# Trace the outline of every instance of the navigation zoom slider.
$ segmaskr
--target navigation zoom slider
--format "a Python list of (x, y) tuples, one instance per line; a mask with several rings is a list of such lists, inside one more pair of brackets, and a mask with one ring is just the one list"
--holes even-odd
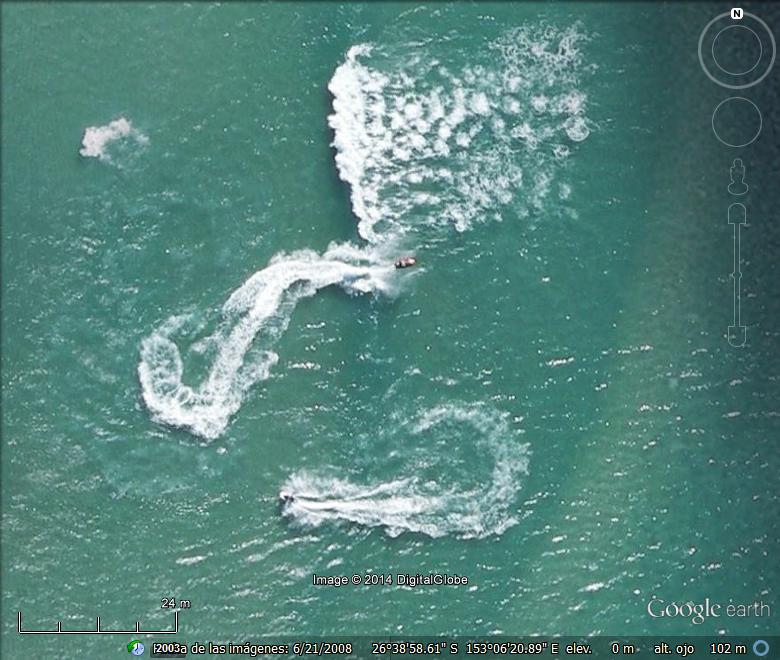
[(728, 223), (733, 226), (733, 267), (731, 275), (733, 287), (733, 309), (732, 324), (728, 328), (728, 343), (734, 347), (745, 347), (747, 326), (741, 325), (741, 226), (747, 226), (746, 207), (740, 203), (733, 203), (728, 208)]

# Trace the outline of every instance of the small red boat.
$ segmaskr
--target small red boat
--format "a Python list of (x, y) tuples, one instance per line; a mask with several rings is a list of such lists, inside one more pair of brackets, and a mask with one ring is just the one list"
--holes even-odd
[(395, 269), (402, 269), (410, 267), (416, 265), (417, 262), (415, 257), (411, 256), (404, 256), (395, 261)]

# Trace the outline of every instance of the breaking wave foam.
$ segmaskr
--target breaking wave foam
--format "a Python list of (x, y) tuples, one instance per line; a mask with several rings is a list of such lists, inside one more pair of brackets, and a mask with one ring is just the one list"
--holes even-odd
[(133, 127), (131, 122), (123, 116), (103, 126), (92, 126), (85, 129), (80, 154), (85, 157), (91, 157), (103, 160), (111, 160), (107, 150), (112, 143), (129, 138), (140, 144), (148, 144), (148, 138), (142, 133)]
[(587, 97), (578, 87), (583, 66), (579, 45), (585, 39), (576, 26), (561, 30), (550, 26), (526, 26), (507, 33), (461, 69), (453, 69), (422, 49), (394, 51), (390, 48), (364, 44), (352, 47), (328, 84), (333, 97), (333, 113), (329, 118), (340, 178), (350, 185), (353, 210), (359, 221), (360, 236), (374, 243), (389, 234), (405, 234), (417, 226), (453, 225), (460, 232), (485, 219), (502, 219), (502, 211), (510, 204), (522, 215), (542, 206), (561, 162), (568, 156), (574, 144), (587, 138), (590, 129), (585, 114)]
[[(215, 354), (207, 375), (198, 386), (183, 383), (184, 369), (182, 357), (174, 338), (189, 320), (184, 316), (171, 316), (160, 328), (142, 342), (138, 371), (144, 401), (156, 421), (187, 429), (206, 439), (216, 438), (224, 431), (232, 415), (238, 411), (247, 390), (254, 384), (267, 378), (278, 357), (271, 349), (274, 342), (285, 330), (297, 302), (325, 287), (335, 285), (353, 293), (387, 292), (393, 266), (373, 264), (371, 254), (350, 245), (332, 245), (322, 256), (307, 250), (275, 256), (267, 267), (251, 276), (222, 306), (222, 325), (205, 343), (212, 346)], [(249, 359), (250, 349), (257, 340), (260, 344)]]
[[(400, 425), (393, 438), (382, 437), (382, 451), (377, 453), (385, 465), (388, 453), (403, 456), (398, 478), (386, 482), (360, 483), (332, 475), (336, 470), (301, 471), (292, 475), (282, 487), (283, 513), (305, 526), (318, 526), (325, 523), (346, 522), (369, 527), (382, 527), (391, 537), (406, 532), (415, 532), (434, 537), (453, 535), (463, 538), (483, 537), (501, 534), (516, 523), (515, 500), (528, 470), (529, 456), (528, 445), (518, 441), (518, 432), (511, 428), (507, 415), (478, 404), (458, 404), (450, 403), (427, 410), (410, 422)], [(431, 442), (420, 442), (420, 435), (432, 434)], [(397, 453), (386, 450), (395, 442)], [(438, 451), (431, 453), (430, 446), (436, 446)]]

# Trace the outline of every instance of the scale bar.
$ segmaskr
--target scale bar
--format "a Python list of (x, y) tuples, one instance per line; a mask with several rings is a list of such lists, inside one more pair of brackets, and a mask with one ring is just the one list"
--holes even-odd
[(179, 611), (174, 611), (174, 626), (172, 630), (141, 630), (140, 622), (136, 622), (134, 630), (106, 630), (101, 628), (101, 619), (98, 615), (96, 619), (96, 629), (92, 630), (63, 630), (61, 621), (57, 621), (57, 630), (24, 630), (22, 626), (22, 611), (17, 612), (17, 629), (19, 634), (46, 635), (67, 635), (76, 634), (83, 635), (93, 634), (126, 635), (149, 634), (158, 635), (177, 634), (179, 631)]

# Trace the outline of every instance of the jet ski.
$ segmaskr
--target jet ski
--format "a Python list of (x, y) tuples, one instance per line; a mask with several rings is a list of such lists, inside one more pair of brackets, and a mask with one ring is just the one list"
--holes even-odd
[(281, 505), (294, 502), (295, 496), (283, 490), (279, 495), (279, 501)]
[(411, 256), (404, 256), (395, 261), (395, 269), (404, 269), (413, 266), (415, 266), (417, 262), (415, 257)]

